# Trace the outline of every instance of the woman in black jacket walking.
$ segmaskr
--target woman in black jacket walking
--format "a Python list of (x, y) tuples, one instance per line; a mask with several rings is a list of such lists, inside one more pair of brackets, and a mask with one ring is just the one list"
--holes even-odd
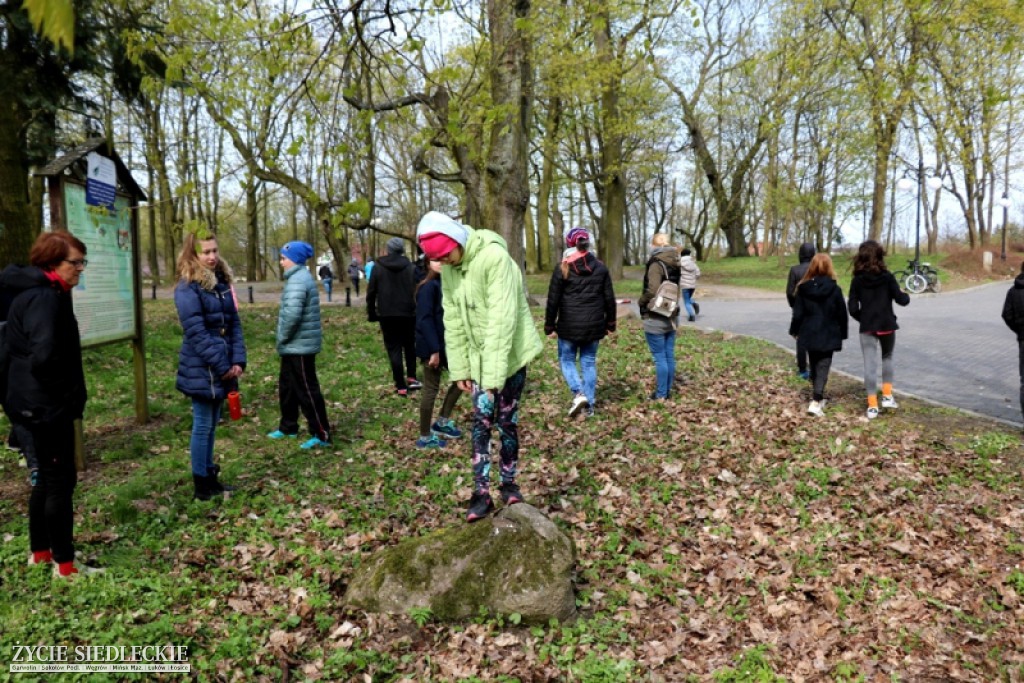
[(9, 309), (6, 336), (10, 362), (5, 408), (13, 421), (26, 427), (32, 435), (39, 467), (38, 480), (29, 499), (29, 564), (54, 564), (54, 576), (64, 577), (98, 571), (87, 567), (75, 567), (73, 535), (73, 493), (77, 483), (74, 421), (82, 417), (87, 396), (78, 326), (73, 309), (71, 290), (76, 286), (87, 264), (85, 245), (68, 231), (54, 231), (41, 234), (30, 249), (30, 267), (8, 266), (0, 276), (0, 286), (17, 291)]
[(892, 306), (893, 302), (905, 307), (910, 302), (909, 295), (901, 291), (895, 277), (888, 271), (884, 262), (884, 250), (879, 243), (870, 240), (861, 244), (853, 263), (854, 276), (851, 284), (848, 306), (850, 315), (859, 322), (860, 343), (864, 360), (864, 378), (867, 395), (867, 419), (876, 419), (879, 413), (877, 374), (877, 358), (880, 349), (882, 364), (882, 390), (881, 407), (891, 411), (899, 407), (892, 394), (894, 374), (893, 354), (895, 345), (895, 332), (899, 327)]
[[(549, 337), (558, 339), (558, 352), (562, 373), (573, 396), (568, 416), (574, 416), (584, 409), (589, 416), (594, 414), (597, 374), (596, 356), (600, 340), (616, 329), (616, 304), (609, 271), (589, 250), (590, 235), (584, 228), (574, 228), (566, 236), (567, 247), (575, 250), (568, 253), (553, 273), (550, 281), (545, 316), (545, 332)], [(577, 355), (582, 376), (577, 368)]]
[(824, 390), (828, 379), (833, 353), (842, 349), (842, 343), (848, 336), (848, 317), (842, 292), (836, 281), (836, 277), (831, 257), (822, 253), (813, 257), (805, 274), (797, 285), (790, 328), (790, 333), (809, 354), (809, 377), (813, 384), (812, 397), (807, 412), (816, 416), (823, 416), (825, 407)]

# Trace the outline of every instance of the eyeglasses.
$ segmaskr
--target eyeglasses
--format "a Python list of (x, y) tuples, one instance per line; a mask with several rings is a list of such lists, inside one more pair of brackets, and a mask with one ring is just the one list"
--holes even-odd
[(70, 263), (76, 268), (83, 269), (87, 267), (89, 263), (87, 259), (72, 260), (68, 259), (63, 259), (63, 262)]

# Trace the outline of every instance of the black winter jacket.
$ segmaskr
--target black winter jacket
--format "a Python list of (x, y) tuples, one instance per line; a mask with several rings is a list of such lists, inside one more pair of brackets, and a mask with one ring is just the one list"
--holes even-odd
[(794, 307), (796, 300), (796, 291), (799, 283), (807, 273), (811, 260), (815, 254), (815, 249), (813, 244), (806, 242), (800, 245), (798, 253), (799, 264), (791, 267), (788, 278), (786, 292), (787, 299), (790, 307)]
[(877, 273), (863, 273), (855, 274), (851, 283), (848, 305), (850, 315), (860, 323), (859, 333), (868, 333), (887, 332), (899, 329), (892, 305), (894, 301), (903, 307), (910, 303), (910, 296), (901, 290), (894, 276), (888, 270)]
[(440, 353), (440, 368), (447, 368), (447, 359), (445, 351), (441, 281), (438, 277), (423, 284), (416, 293), (416, 316), (415, 349), (417, 357), (426, 361), (434, 353)]
[(1002, 317), (1007, 326), (1016, 334), (1018, 342), (1024, 342), (1024, 273), (1016, 277), (1013, 285), (1007, 292), (1002, 313)]
[(848, 337), (848, 316), (841, 289), (835, 281), (826, 276), (818, 276), (799, 285), (793, 311), (789, 332), (791, 336), (798, 336), (802, 346), (812, 352), (838, 351), (842, 349), (842, 341)]
[(73, 311), (72, 295), (53, 282), (39, 268), (10, 265), (0, 275), (0, 286), (17, 292), (9, 308), (6, 338), (10, 357), (9, 378), (5, 407), (12, 421), (28, 425), (48, 424), (81, 418), (87, 397), (78, 324)]
[(546, 307), (544, 329), (546, 335), (556, 331), (558, 337), (579, 344), (600, 340), (616, 328), (616, 302), (609, 271), (590, 251), (585, 256), (568, 263), (568, 277), (563, 277), (561, 265), (556, 267), (550, 280)]
[(414, 299), (414, 292), (417, 281), (414, 266), (408, 258), (401, 254), (388, 254), (377, 259), (367, 288), (366, 301), (369, 322), (374, 322), (383, 317), (401, 317), (414, 318), (416, 314), (416, 305)]

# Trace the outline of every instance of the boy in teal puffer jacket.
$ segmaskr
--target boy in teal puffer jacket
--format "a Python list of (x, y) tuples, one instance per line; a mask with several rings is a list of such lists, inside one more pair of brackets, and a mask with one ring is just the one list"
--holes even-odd
[(318, 290), (312, 275), (304, 264), (313, 254), (313, 247), (306, 242), (294, 241), (286, 244), (280, 249), (280, 262), (285, 279), (285, 286), (282, 293), (276, 337), (277, 350), (280, 356), (279, 395), (281, 418), (278, 429), (268, 435), (271, 439), (296, 438), (299, 430), (298, 418), (300, 408), (308, 423), (311, 437), (299, 447), (305, 449), (331, 445), (330, 428), (325, 405), (316, 373), (315, 359), (322, 347), (322, 331)]
[(471, 228), (433, 210), (422, 218), (417, 229), (417, 239), (427, 258), (442, 262), (442, 285), (446, 350), (450, 376), (464, 392), (471, 392), (474, 413), (472, 435), (474, 489), (466, 519), (471, 522), (486, 516), (494, 507), (490, 492), (490, 444), (492, 429), (497, 426), (500, 438), (500, 495), (506, 505), (522, 502), (522, 495), (516, 482), (519, 446), (518, 427), (519, 402), (524, 388), (527, 364), (542, 352), (542, 343), (526, 301), (521, 270), (508, 253), (505, 240), (493, 231)]

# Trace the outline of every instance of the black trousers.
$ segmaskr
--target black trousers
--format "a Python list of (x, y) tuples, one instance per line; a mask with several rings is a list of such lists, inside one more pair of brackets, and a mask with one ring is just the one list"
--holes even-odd
[(315, 355), (284, 355), (280, 357), (279, 398), (281, 417), (278, 430), (286, 434), (297, 434), (299, 430), (298, 418), (300, 409), (309, 426), (309, 433), (325, 442), (330, 441), (330, 427), (324, 400), (316, 373)]
[(73, 526), (73, 493), (77, 483), (77, 473), (74, 458), (74, 424), (72, 420), (64, 420), (59, 422), (29, 426), (39, 467), (38, 480), (29, 498), (29, 536), (30, 548), (33, 552), (51, 550), (54, 561), (58, 563), (74, 561)]
[(833, 351), (825, 351), (821, 352), (809, 351), (810, 371), (810, 377), (813, 386), (812, 393), (813, 400), (820, 401), (824, 398), (824, 391), (827, 383), (833, 356)]
[[(406, 378), (416, 378), (415, 337), (415, 317), (381, 317), (379, 321), (393, 376), (394, 383), (396, 389), (407, 389)], [(405, 363), (403, 368), (403, 354)]]
[(808, 371), (808, 351), (798, 337), (796, 341), (796, 357), (798, 368), (798, 372), (804, 372)]

